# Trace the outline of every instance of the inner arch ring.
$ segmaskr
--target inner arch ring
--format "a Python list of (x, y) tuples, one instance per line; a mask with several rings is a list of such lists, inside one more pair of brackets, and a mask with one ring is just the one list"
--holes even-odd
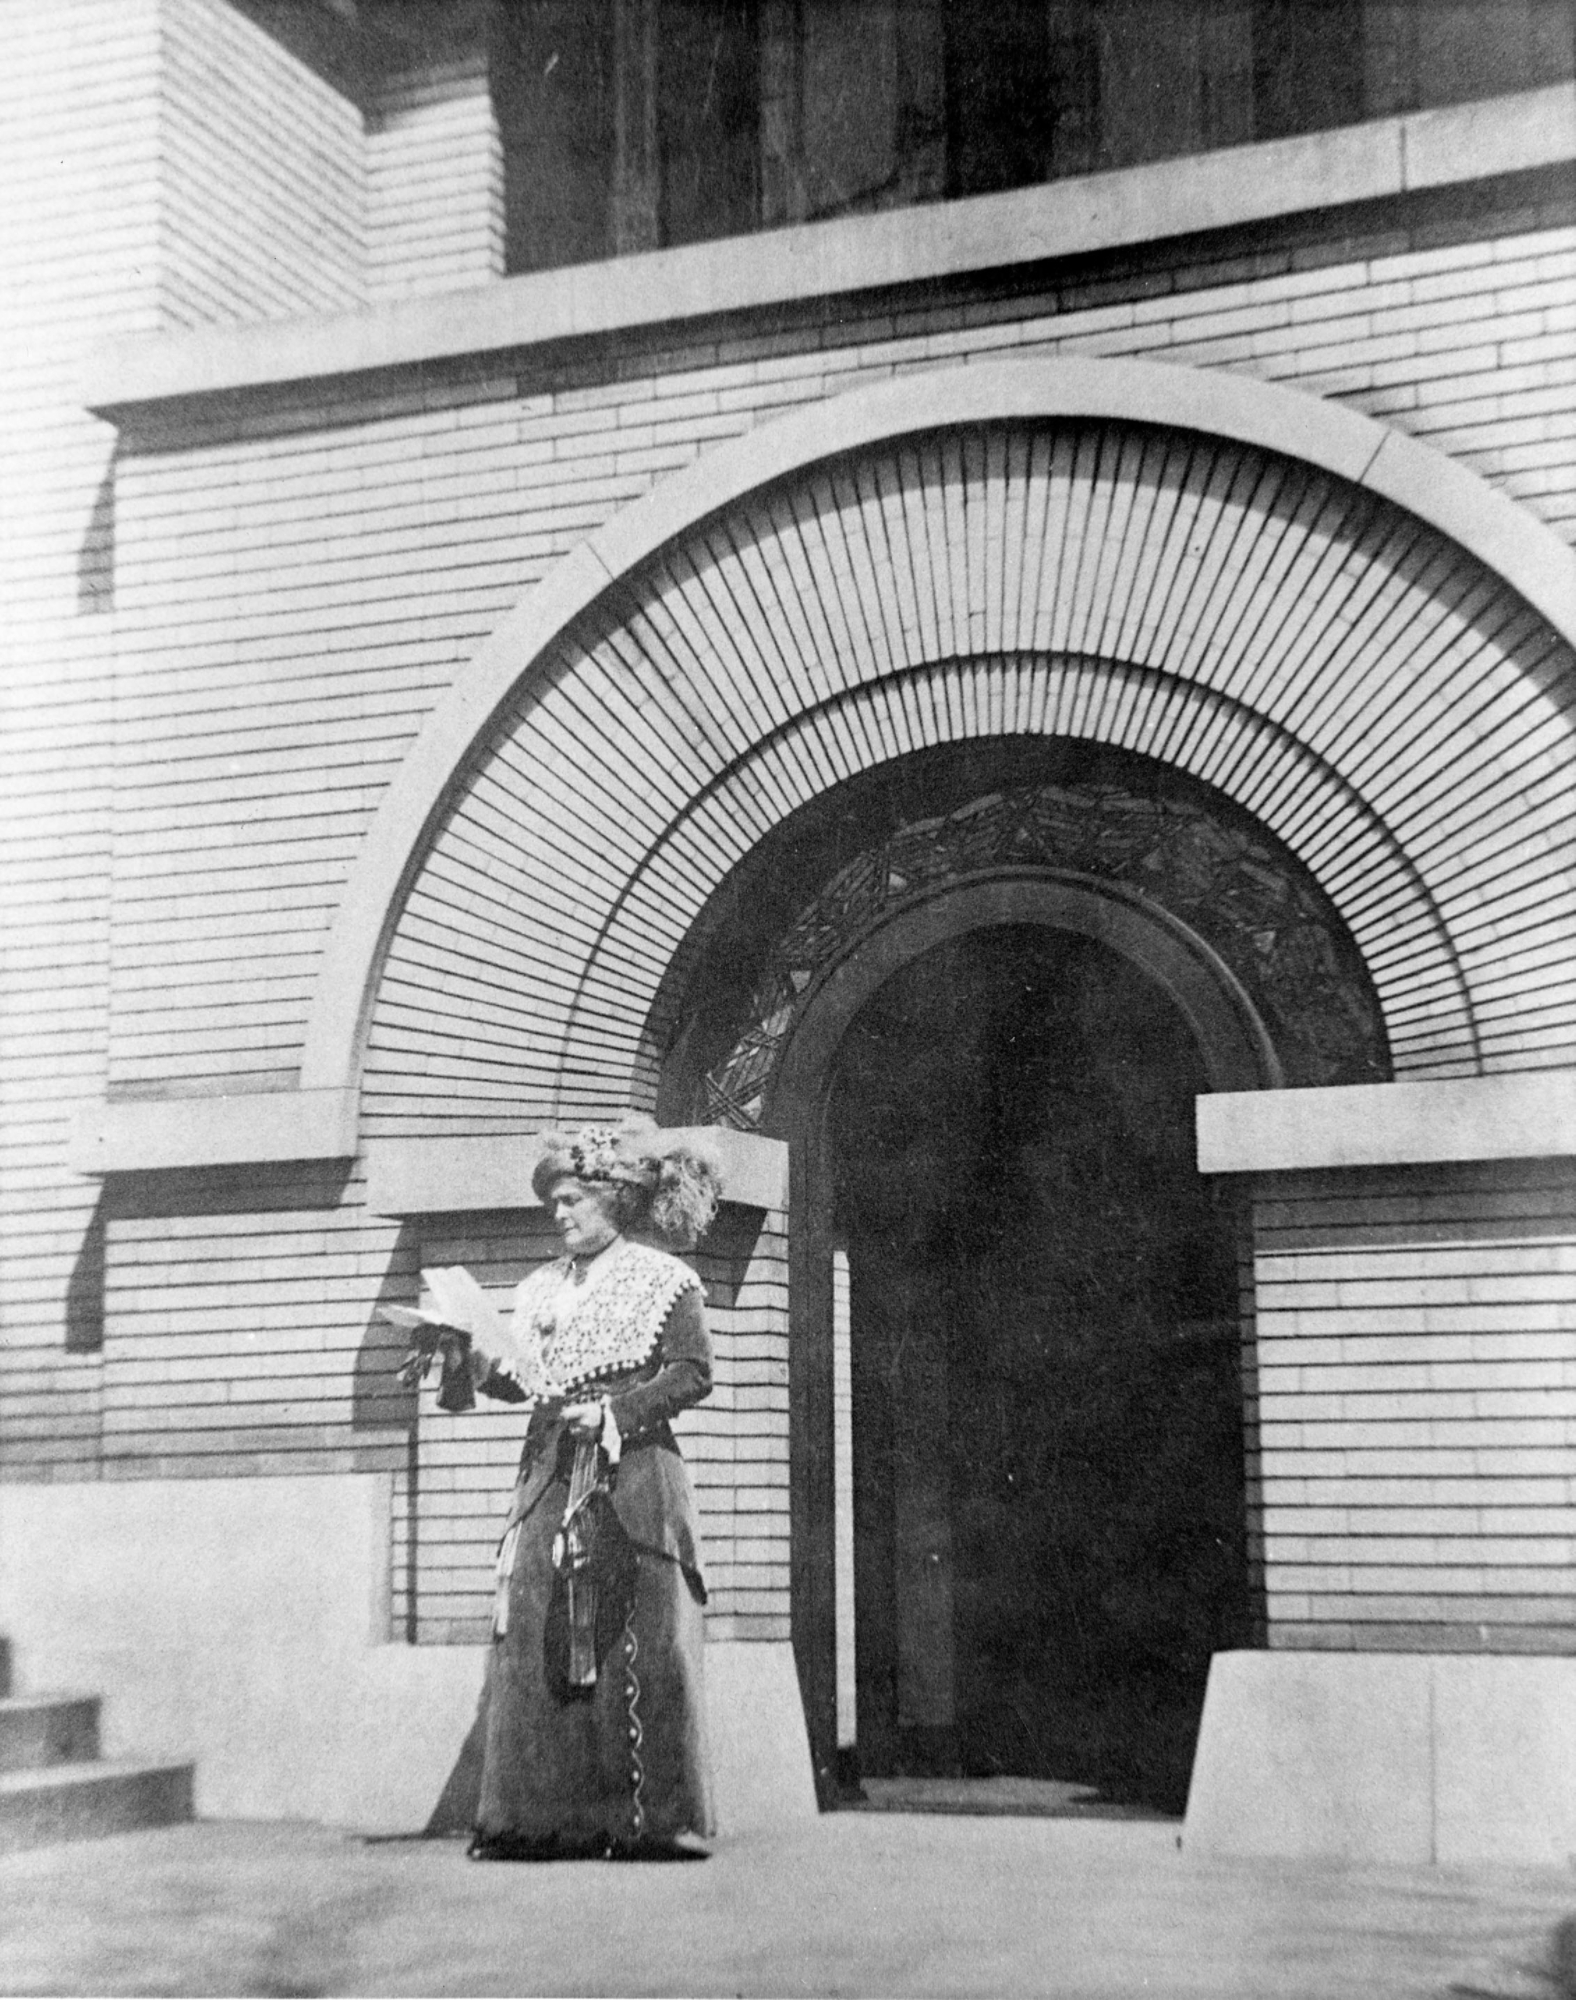
[(763, 1129), (776, 1130), (780, 1104), (793, 1096), (798, 1078), (825, 1076), (828, 1033), (834, 1043), (865, 1002), (904, 966), (937, 947), (976, 930), (1028, 924), (1085, 936), (1119, 953), (1158, 984), (1181, 1012), (1198, 1044), (1212, 1091), (1237, 1091), (1283, 1087), (1284, 1073), (1269, 1033), (1241, 982), (1210, 945), (1172, 914), (1120, 885), (1068, 871), (1043, 868), (979, 871), (892, 904), (822, 969), (804, 995), (802, 1011), (784, 1047), (765, 1110)]

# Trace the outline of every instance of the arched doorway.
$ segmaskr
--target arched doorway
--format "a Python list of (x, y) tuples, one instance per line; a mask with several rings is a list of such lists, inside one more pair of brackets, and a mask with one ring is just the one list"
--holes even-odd
[[(1337, 913), (1293, 857), (1225, 800), (1154, 763), (1043, 740), (895, 762), (795, 819), (720, 896), (675, 968), (660, 1107), (675, 1122), (728, 1122), (790, 1141), (790, 1459), (793, 1637), (822, 1797), (834, 1801), (851, 1770), (971, 1769), (1072, 1777), (1124, 1798), (1180, 1806), (1209, 1652), (1245, 1638), (1244, 1433), (1234, 1215), (1193, 1171), (1193, 1104), (1198, 1092), (1383, 1077), (1389, 1060), (1372, 986)], [(1059, 1553), (1060, 1579), (1039, 1576), (1014, 1632), (1002, 1601), (1014, 1542)], [(927, 1398), (956, 1405), (958, 1448), (925, 1451)], [(1005, 1215), (1036, 1215), (1037, 1255), (1004, 1249)], [(1180, 1399), (1186, 1422), (1157, 1436), (1158, 1411)], [(1021, 1439), (1003, 1414), (1004, 1398), (1027, 1412)], [(1168, 1500), (1180, 1488), (1200, 1503), (1185, 1519)], [(993, 1468), (971, 1493), (963, 1473), (987, 1460)]]
[(927, 1773), (1079, 1780), (1112, 1798), (1181, 1810), (1211, 1652), (1247, 1643), (1254, 1624), (1247, 1562), (1235, 1209), (1193, 1166), (1192, 1101), (1209, 1080), (1197, 1039), (1163, 986), (1108, 944), (1042, 923), (969, 930), (907, 962), (862, 1005), (838, 1047), (827, 1103), (834, 1233), (848, 1269), (853, 1594), (840, 1608), (838, 1642), (855, 1646), (856, 1728), (850, 1745), (846, 1695), (838, 1717), (845, 1776)]

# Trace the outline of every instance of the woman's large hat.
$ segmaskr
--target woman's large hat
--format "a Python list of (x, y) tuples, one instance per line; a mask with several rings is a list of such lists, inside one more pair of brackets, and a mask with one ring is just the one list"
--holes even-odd
[(651, 1118), (630, 1112), (611, 1125), (586, 1127), (576, 1132), (548, 1131), (541, 1136), (541, 1154), (532, 1172), (532, 1187), (544, 1203), (553, 1184), (568, 1177), (589, 1185), (620, 1186), (642, 1191), (648, 1197), (650, 1228), (673, 1248), (691, 1248), (712, 1222), (722, 1191), (721, 1160), (705, 1132), (694, 1128), (659, 1128)]

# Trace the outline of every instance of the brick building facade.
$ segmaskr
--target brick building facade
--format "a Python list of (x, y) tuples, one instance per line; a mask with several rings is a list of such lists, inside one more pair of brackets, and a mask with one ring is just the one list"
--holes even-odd
[[(532, 257), (531, 109), (501, 56), (553, 9), (269, 7), (203, 0), (22, 7), (8, 79), (7, 565), (5, 1247), (0, 1344), (0, 1611), (25, 1663), (109, 1687), (127, 1733), (196, 1751), (206, 1807), (409, 1824), (437, 1799), (478, 1687), (493, 1530), (519, 1445), (506, 1415), (449, 1420), (397, 1390), (379, 1304), (414, 1300), (422, 1266), (461, 1262), (502, 1286), (550, 1251), (527, 1190), (532, 1131), (630, 1103), (724, 1130), (732, 1198), (702, 1259), (719, 1348), (718, 1390), (683, 1431), (704, 1514), (723, 1807), (736, 1824), (835, 1796), (839, 1757), (897, 1728), (950, 1730), (971, 1670), (963, 1643), (922, 1631), (915, 1575), (941, 1574), (948, 1631), (967, 1590), (961, 1520), (897, 1447), (885, 1544), (853, 1506), (880, 1257), (849, 1245), (848, 1040), (888, 982), (959, 939), (1082, 940), (1164, 994), (1199, 1061), (1198, 1163), (1236, 1239), (1242, 1619), (1215, 1667), (1189, 1816), (1194, 1840), (1405, 1854), (1566, 1853), (1576, 1500), (1576, 879), (1570, 765), (1576, 598), (1576, 101), (1568, 8), (1362, 9), (1367, 82), (1345, 108), (1265, 127), (1274, 8), (1161, 9), (1201, 50), (1193, 122), (998, 170), (976, 164), (952, 94), (949, 169), (913, 142), (881, 199), (814, 197), (853, 142), (818, 134), (816, 7), (748, 12), (760, 139), (751, 226), (724, 226), (637, 142), (621, 41), (657, 20), (649, 0), (610, 9), (617, 119), (603, 235)], [(921, 866), (875, 894), (859, 867), (902, 846)], [(855, 1612), (888, 1648), (855, 1672)], [(667, 133), (659, 62), (640, 114)], [(922, 1424), (893, 1389), (880, 1422)]]

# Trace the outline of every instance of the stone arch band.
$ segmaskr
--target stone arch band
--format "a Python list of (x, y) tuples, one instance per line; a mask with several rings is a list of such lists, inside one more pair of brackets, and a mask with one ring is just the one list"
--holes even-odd
[(1086, 419), (1160, 426), (1290, 457), (1400, 508), (1470, 554), (1568, 642), (1576, 637), (1576, 558), (1556, 536), (1470, 473), (1427, 447), (1337, 405), (1247, 379), (1146, 362), (1066, 358), (919, 374), (815, 406), (717, 449), (615, 518), (552, 571), (504, 621), (429, 718), (377, 813), (349, 879), (320, 970), (303, 1046), (301, 1089), (341, 1090), (355, 1087), (383, 957), (430, 840), (489, 730), (563, 632), (636, 567), (685, 532), (776, 481), (872, 445), (966, 425)]

